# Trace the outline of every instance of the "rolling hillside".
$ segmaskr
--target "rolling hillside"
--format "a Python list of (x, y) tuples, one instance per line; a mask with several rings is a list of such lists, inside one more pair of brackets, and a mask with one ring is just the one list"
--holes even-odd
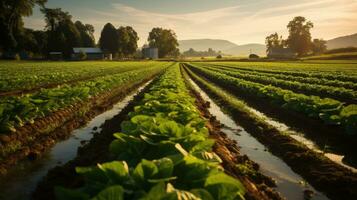
[(227, 54), (234, 55), (243, 56), (247, 56), (251, 53), (253, 53), (259, 55), (264, 55), (265, 57), (266, 51), (266, 46), (262, 44), (258, 44), (252, 43), (253, 44), (237, 45), (236, 47), (229, 49), (224, 50), (223, 52)]
[(221, 51), (225, 54), (236, 55), (246, 56), (249, 55), (250, 51), (257, 54), (261, 55), (265, 55), (265, 45), (261, 44), (252, 44), (238, 45), (234, 43), (227, 40), (209, 39), (195, 39), (191, 40), (180, 40), (179, 43), (179, 48), (181, 52), (187, 51), (190, 47), (197, 51), (205, 51), (209, 48), (211, 48), (217, 51)]
[[(254, 43), (250, 44), (238, 45), (234, 43), (227, 40), (215, 39), (194, 39), (190, 40), (179, 40), (179, 48), (181, 52), (187, 51), (190, 47), (197, 51), (206, 51), (209, 47), (217, 51), (221, 51), (225, 54), (239, 56), (246, 56), (250, 54), (250, 52), (260, 55), (265, 56), (266, 54), (266, 47), (264, 44), (260, 44)], [(357, 33), (352, 35), (343, 36), (329, 40), (327, 40), (327, 45), (328, 49), (340, 48), (353, 46), (357, 48)]]
[(332, 39), (327, 41), (327, 45), (328, 49), (341, 48), (345, 47), (349, 47), (354, 46), (352, 47), (357, 47), (357, 32), (356, 34), (344, 36)]
[(217, 51), (222, 51), (236, 47), (237, 45), (231, 42), (226, 40), (210, 39), (194, 39), (192, 40), (180, 40), (179, 43), (179, 47), (181, 52), (186, 51), (191, 48), (192, 48), (197, 51), (205, 51), (209, 48), (211, 48)]

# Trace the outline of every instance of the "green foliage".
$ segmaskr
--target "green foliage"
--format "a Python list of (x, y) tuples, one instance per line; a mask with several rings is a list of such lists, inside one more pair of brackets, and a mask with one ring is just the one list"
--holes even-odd
[[(89, 36), (94, 33), (94, 29), (88, 30), (82, 23), (77, 21), (76, 24), (72, 21), (72, 16), (67, 12), (61, 10), (61, 8), (49, 9), (51, 8), (43, 8), (40, 10), (44, 13), (45, 17), (47, 34), (48, 34), (47, 48), (48, 52), (62, 52), (66, 58), (70, 58), (73, 50), (73, 47), (77, 47), (83, 45), (83, 41), (87, 41)], [(88, 43), (94, 43), (93, 42)], [(88, 44), (93, 45), (94, 44)]]
[(220, 55), (221, 52), (219, 51), (217, 52), (211, 48), (210, 48), (206, 51), (196, 51), (192, 48), (190, 48), (190, 49), (182, 53), (184, 55), (182, 56), (189, 57), (208, 57), (215, 56), (213, 57)]
[(339, 100), (343, 102), (345, 101), (352, 102), (357, 102), (357, 92), (352, 89), (348, 89), (341, 87), (320, 85), (314, 84), (305, 83), (303, 78), (300, 83), (293, 80), (300, 80), (292, 77), (292, 81), (288, 80), (283, 80), (279, 79), (283, 76), (275, 76), (275, 74), (269, 75), (265, 74), (267, 73), (252, 72), (241, 70), (242, 71), (237, 71), (231, 68), (219, 67), (206, 65), (198, 65), (207, 69), (225, 74), (234, 77), (248, 81), (269, 85), (271, 85), (285, 89), (291, 90), (295, 92), (307, 94), (312, 95), (328, 97), (330, 98)]
[(153, 28), (148, 37), (149, 46), (152, 47), (158, 48), (159, 52), (159, 57), (162, 58), (169, 56), (178, 56), (179, 52), (178, 47), (178, 43), (176, 34), (171, 30), (167, 29), (159, 28)]
[(283, 41), (282, 36), (279, 36), (278, 33), (273, 33), (275, 34), (272, 34), (266, 37), (265, 41), (267, 49), (266, 52), (269, 53), (272, 49), (277, 48), (283, 48), (285, 46), (284, 39)]
[[(347, 107), (343, 107), (343, 103), (333, 99), (325, 98), (321, 98), (317, 96), (308, 96), (303, 94), (295, 93), (289, 90), (282, 89), (271, 85), (265, 85), (244, 79), (251, 76), (247, 75), (235, 73), (235, 75), (244, 77), (246, 78), (239, 78), (230, 76), (220, 72), (220, 70), (207, 69), (207, 68), (190, 65), (190, 68), (195, 72), (208, 78), (221, 85), (230, 85), (231, 89), (251, 95), (264, 98), (274, 104), (286, 109), (301, 113), (311, 118), (318, 119), (325, 123), (344, 127), (346, 129), (346, 133), (352, 134), (356, 134), (357, 132), (352, 132), (355, 130), (356, 122), (354, 114), (351, 115), (352, 117), (343, 113), (354, 113), (355, 104), (348, 106), (348, 111), (341, 112)], [(347, 116), (344, 119), (343, 116)]]
[(157, 73), (165, 67), (167, 63), (163, 63), (160, 65), (156, 65), (146, 68), (133, 70), (121, 73), (100, 77), (85, 81), (80, 81), (73, 85), (64, 84), (59, 87), (47, 89), (43, 89), (35, 93), (22, 96), (8, 96), (0, 99), (0, 133), (5, 133), (14, 132), (16, 128), (20, 127), (28, 123), (33, 123), (38, 118), (47, 116), (53, 112), (63, 108), (65, 108), (79, 102), (86, 101), (90, 98), (117, 87), (127, 84), (141, 81), (141, 80), (149, 75)]
[(20, 38), (18, 33), (22, 32), (23, 26), (23, 21), (22, 17), (27, 17), (32, 15), (32, 10), (35, 5), (43, 6), (48, 0), (18, 0), (16, 1), (1, 1), (0, 6), (0, 49), (4, 49), (6, 51), (15, 51), (18, 47)]
[(80, 47), (95, 47), (95, 39), (93, 33), (94, 35), (94, 28), (92, 25), (88, 24), (84, 24), (81, 22), (76, 20), (75, 25), (80, 34), (80, 39), (81, 37), (80, 43)]
[(118, 32), (119, 48), (118, 50), (119, 54), (125, 57), (128, 57), (133, 56), (134, 52), (135, 54), (138, 47), (137, 42), (139, 39), (139, 38), (136, 31), (131, 27), (130, 26), (122, 27), (122, 26), (117, 30)]
[(312, 42), (312, 50), (313, 54), (318, 55), (324, 53), (327, 49), (327, 44), (326, 46), (327, 42), (325, 40), (321, 39), (314, 39)]
[[(327, 86), (338, 87), (357, 90), (357, 83), (352, 82), (357, 78), (351, 75), (347, 75), (348, 71), (344, 72), (342, 69), (339, 73), (333, 72), (323, 72), (321, 68), (311, 69), (318, 72), (309, 72), (297, 71), (301, 66), (291, 66), (290, 69), (294, 70), (287, 71), (282, 69), (276, 70), (266, 69), (266, 67), (272, 67), (270, 66), (256, 66), (255, 68), (250, 66), (248, 67), (241, 67), (235, 66), (231, 64), (220, 64), (222, 63), (213, 64), (205, 63), (205, 66), (211, 66), (219, 69), (232, 71), (239, 72), (250, 75), (254, 75), (267, 76), (278, 79), (296, 82), (301, 83), (307, 83), (317, 85)], [(286, 63), (286, 68), (289, 68), (290, 65)], [(322, 64), (318, 65), (322, 67), (326, 66)], [(202, 65), (197, 63), (196, 65)], [(276, 64), (279, 65), (279, 63)]]
[(342, 109), (339, 117), (343, 124), (347, 124), (345, 128), (347, 133), (352, 135), (357, 133), (357, 105), (351, 105), (347, 106)]
[[(151, 62), (133, 62), (119, 63), (121, 64), (110, 62), (34, 62), (24, 62), (0, 61), (0, 71), (2, 75), (0, 78), (0, 92), (9, 92), (19, 90), (30, 90), (45, 87), (48, 85), (58, 85), (79, 80), (91, 79), (102, 76), (112, 75), (146, 67), (149, 68), (154, 67), (154, 65), (160, 65), (159, 63)], [(162, 63), (165, 65), (168, 63)]]
[[(219, 157), (212, 152), (213, 140), (208, 139), (208, 133), (205, 127), (205, 122), (202, 118), (186, 88), (177, 65), (168, 69), (164, 75), (151, 87), (149, 91), (129, 115), (130, 120), (121, 123), (122, 133), (113, 134), (116, 139), (112, 142), (109, 148), (118, 161), (100, 164), (96, 167), (77, 168), (77, 172), (83, 175), (86, 181), (84, 186), (75, 190), (67, 190), (60, 188), (62, 194), (57, 194), (57, 198), (63, 199), (75, 196), (97, 197), (99, 194), (109, 196), (109, 193), (122, 191), (118, 186), (122, 187), (124, 191), (124, 199), (144, 199), (148, 200), (165, 199), (209, 199), (244, 199), (244, 187), (238, 180), (226, 175), (220, 165), (221, 161)], [(112, 191), (107, 190), (115, 186), (119, 188)]]
[(305, 17), (299, 16), (298, 16), (288, 23), (287, 27), (289, 31), (289, 35), (286, 41), (286, 46), (294, 50), (299, 56), (302, 56), (308, 54), (311, 50), (312, 46), (310, 29), (313, 28), (313, 23), (309, 21), (307, 21)]
[(107, 23), (102, 30), (100, 39), (99, 40), (99, 44), (102, 50), (109, 52), (113, 54), (117, 53), (119, 48), (119, 38), (118, 33), (116, 29), (111, 23)]

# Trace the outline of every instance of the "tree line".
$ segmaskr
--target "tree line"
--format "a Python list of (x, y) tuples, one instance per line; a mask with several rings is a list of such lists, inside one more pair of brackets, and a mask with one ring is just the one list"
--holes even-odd
[[(45, 57), (51, 52), (61, 52), (65, 58), (70, 58), (74, 47), (100, 47), (104, 52), (113, 54), (116, 58), (132, 57), (137, 51), (139, 38), (137, 32), (130, 26), (122, 26), (115, 28), (112, 24), (108, 23), (103, 27), (98, 44), (95, 43), (94, 32), (94, 27), (89, 24), (85, 24), (80, 21), (73, 21), (72, 16), (60, 8), (45, 8), (46, 0), (2, 0), (0, 4), (0, 52), (4, 58), (12, 58), (17, 54), (21, 52), (27, 52), (41, 57)], [(150, 48), (158, 48), (159, 52), (159, 57), (178, 56), (179, 54), (177, 37), (174, 31), (157, 27), (152, 29), (147, 40)], [(45, 25), (44, 30), (33, 30), (24, 27), (23, 17), (31, 16), (35, 5), (41, 6), (41, 11), (44, 15)]]
[(214, 56), (214, 57), (218, 56), (222, 54), (221, 51), (216, 51), (211, 48), (210, 48), (206, 51), (197, 51), (192, 48), (190, 48), (190, 49), (182, 53), (183, 56), (188, 57), (210, 57)]
[(311, 54), (322, 54), (327, 50), (326, 41), (322, 39), (312, 39), (310, 31), (314, 26), (312, 22), (307, 20), (306, 18), (301, 16), (296, 16), (293, 20), (289, 22), (287, 26), (289, 34), (287, 39), (283, 39), (278, 33), (274, 33), (266, 37), (266, 40), (265, 40), (267, 48), (267, 54), (275, 48), (289, 48), (295, 53), (299, 56), (305, 56)]

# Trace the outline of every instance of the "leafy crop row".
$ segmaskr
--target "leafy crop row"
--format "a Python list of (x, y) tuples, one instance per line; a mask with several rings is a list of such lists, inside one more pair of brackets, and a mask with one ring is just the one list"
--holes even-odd
[(130, 120), (121, 123), (122, 132), (114, 134), (116, 139), (110, 144), (110, 152), (115, 155), (117, 160), (92, 167), (78, 167), (75, 171), (85, 177), (85, 185), (78, 189), (72, 190), (61, 188), (56, 188), (56, 195), (58, 199), (108, 199), (112, 198), (119, 199), (145, 199), (149, 200), (172, 199), (228, 199), (244, 199), (244, 188), (240, 181), (225, 174), (220, 164), (221, 160), (216, 154), (212, 152), (213, 140), (208, 138), (208, 131), (205, 126), (205, 121), (200, 115), (191, 96), (186, 88), (177, 65), (168, 69), (166, 73), (151, 87), (149, 91), (130, 114)]
[(357, 134), (357, 105), (342, 106), (344, 104), (334, 99), (324, 98), (322, 99), (316, 96), (309, 96), (302, 94), (298, 94), (291, 91), (269, 85), (265, 85), (229, 76), (225, 74), (189, 65), (190, 69), (195, 72), (204, 76), (212, 80), (225, 87), (229, 87), (242, 93), (246, 93), (252, 96), (259, 97), (263, 99), (266, 99), (272, 103), (286, 109), (295, 111), (304, 114), (309, 117), (319, 119), (328, 124), (343, 126), (348, 134)]
[(226, 70), (207, 66), (203, 66), (207, 69), (215, 71), (234, 77), (254, 82), (271, 85), (285, 89), (291, 90), (295, 92), (311, 95), (327, 97), (349, 103), (353, 102), (357, 102), (357, 91), (352, 90), (339, 87), (325, 86), (313, 84), (303, 83), (278, 79), (266, 74), (248, 74), (243, 72), (233, 71)]
[(16, 128), (20, 127), (28, 123), (33, 123), (36, 118), (44, 117), (53, 112), (79, 102), (85, 101), (94, 96), (106, 91), (109, 91), (114, 88), (124, 84), (138, 81), (144, 79), (149, 74), (153, 74), (163, 69), (164, 65), (157, 65), (159, 66), (144, 69), (136, 70), (108, 76), (101, 77), (91, 80), (79, 82), (73, 86), (63, 85), (60, 87), (48, 89), (43, 89), (36, 93), (30, 94), (23, 96), (9, 96), (0, 99), (0, 133), (7, 133), (16, 131)]
[[(231, 64), (222, 64), (218, 63), (218, 65), (223, 66), (231, 67), (236, 69), (255, 72), (265, 73), (270, 74), (274, 74), (289, 75), (297, 77), (314, 78), (318, 78), (331, 80), (335, 80), (347, 82), (351, 82), (356, 83), (357, 81), (357, 76), (355, 75), (348, 75), (348, 72), (344, 73), (343, 71), (338, 71), (336, 72), (332, 71), (326, 72), (328, 71), (315, 70), (317, 71), (308, 70), (302, 71), (298, 71), (297, 72), (298, 68), (292, 68), (292, 70), (288, 70), (284, 69), (285, 70), (271, 69), (258, 69), (254, 67), (250, 68), (236, 66)], [(285, 65), (289, 65), (288, 63), (284, 64)]]
[(138, 62), (128, 63), (106, 62), (40, 62), (9, 62), (4, 61), (0, 63), (0, 92), (5, 92), (9, 91), (31, 89), (45, 86), (51, 84), (62, 84), (77, 80), (90, 79), (107, 75), (111, 75), (128, 71), (147, 67), (151, 67), (157, 64), (153, 62)]
[[(274, 155), (278, 156), (296, 172), (303, 176), (312, 186), (316, 187), (320, 186), (320, 190), (333, 199), (341, 199), (341, 194), (345, 194), (344, 199), (356, 199), (356, 192), (348, 192), (349, 188), (348, 186), (355, 183), (355, 174), (348, 169), (343, 167), (319, 153), (302, 144), (293, 138), (287, 133), (276, 128), (267, 122), (265, 118), (251, 111), (245, 102), (237, 98), (231, 93), (202, 77), (197, 75), (187, 68), (185, 70), (191, 79), (204, 91), (220, 106), (222, 106), (223, 110), (242, 125), (246, 130), (266, 146)], [(345, 182), (346, 187), (341, 187), (339, 186)]]
[(251, 71), (252, 70), (241, 69), (236, 67), (230, 66), (206, 64), (202, 64), (200, 63), (195, 65), (204, 66), (209, 66), (224, 70), (236, 72), (240, 72), (246, 74), (252, 75), (267, 76), (282, 80), (293, 81), (291, 82), (307, 83), (322, 86), (329, 86), (357, 90), (357, 83), (349, 81), (329, 80), (329, 79), (310, 77), (303, 77), (292, 75), (271, 72), (260, 72), (255, 70)]

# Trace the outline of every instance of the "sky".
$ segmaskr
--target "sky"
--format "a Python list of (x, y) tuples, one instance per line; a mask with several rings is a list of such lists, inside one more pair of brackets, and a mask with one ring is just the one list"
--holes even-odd
[[(287, 38), (287, 31), (286, 24), (296, 16), (303, 16), (314, 23), (314, 27), (311, 32), (313, 38), (318, 38), (329, 39), (345, 35), (357, 33), (357, 0), (263, 0), (141, 0), (48, 0), (47, 7), (51, 8), (55, 8), (59, 7), (68, 12), (73, 16), (73, 20), (79, 20), (85, 23), (92, 24), (95, 28), (95, 36), (97, 41), (100, 37), (100, 33), (104, 25), (109, 22), (117, 27), (122, 26), (131, 26), (137, 31), (140, 38), (139, 45), (145, 44), (149, 33), (153, 27), (161, 27), (171, 29), (175, 31), (179, 40), (192, 39), (225, 39), (240, 45), (250, 43), (264, 43), (266, 36), (272, 33), (277, 32)], [(45, 22), (39, 8), (35, 8), (32, 16), (24, 19), (26, 27), (36, 29), (44, 29)]]

